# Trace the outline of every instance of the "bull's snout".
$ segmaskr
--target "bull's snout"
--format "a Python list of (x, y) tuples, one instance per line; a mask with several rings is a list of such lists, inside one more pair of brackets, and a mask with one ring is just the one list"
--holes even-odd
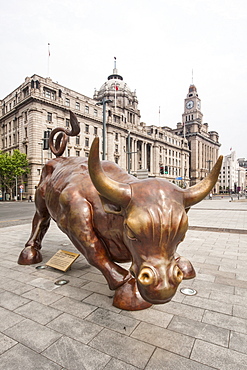
[(178, 286), (183, 279), (183, 273), (173, 260), (169, 265), (158, 266), (160, 268), (156, 268), (152, 266), (144, 266), (142, 267), (137, 279), (138, 284), (138, 288), (141, 294), (144, 299), (151, 303), (164, 303), (169, 301), (174, 295), (176, 291)]

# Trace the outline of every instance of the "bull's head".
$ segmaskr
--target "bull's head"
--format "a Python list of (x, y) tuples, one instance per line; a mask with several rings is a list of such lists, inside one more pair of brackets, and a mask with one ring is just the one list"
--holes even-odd
[(188, 227), (187, 211), (193, 205), (201, 201), (211, 191), (217, 180), (220, 171), (222, 160), (221, 156), (208, 176), (199, 183), (185, 190), (161, 178), (141, 180), (132, 179), (127, 183), (121, 183), (109, 178), (103, 170), (99, 158), (99, 139), (95, 138), (91, 148), (89, 159), (89, 169), (91, 180), (101, 196), (114, 206), (112, 212), (122, 214), (123, 218), (123, 240), (132, 255), (132, 262), (131, 271), (137, 280), (138, 288), (143, 298), (147, 301), (153, 303), (165, 303), (171, 299), (184, 275), (176, 263), (175, 256), (177, 245), (183, 240)]

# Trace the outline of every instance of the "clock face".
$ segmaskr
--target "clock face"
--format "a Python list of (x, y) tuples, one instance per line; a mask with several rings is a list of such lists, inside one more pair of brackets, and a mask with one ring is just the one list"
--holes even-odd
[(189, 109), (193, 108), (194, 104), (195, 103), (191, 100), (186, 103), (186, 108)]

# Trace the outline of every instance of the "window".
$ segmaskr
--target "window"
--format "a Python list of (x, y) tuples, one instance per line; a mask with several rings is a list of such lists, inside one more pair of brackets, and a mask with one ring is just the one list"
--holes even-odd
[(116, 144), (115, 147), (115, 152), (118, 153), (118, 144)]
[(51, 89), (44, 88), (43, 93), (43, 95), (47, 98), (54, 100), (55, 100), (56, 96), (56, 95), (55, 91), (49, 90)]
[(76, 136), (76, 145), (80, 145), (80, 136)]
[(69, 127), (70, 125), (70, 120), (66, 118), (66, 127)]
[(77, 102), (75, 104), (75, 109), (80, 110), (80, 104), (81, 103)]
[(69, 98), (65, 98), (65, 105), (69, 107), (70, 106), (70, 102)]
[(86, 137), (85, 140), (85, 147), (89, 147), (89, 138)]
[(118, 141), (118, 133), (115, 133), (115, 140)]
[(96, 109), (94, 109), (94, 116), (97, 117), (98, 115), (98, 110)]
[(69, 158), (70, 156), (70, 149), (67, 150), (68, 156)]
[(80, 156), (80, 151), (78, 149), (76, 152), (76, 156)]
[(52, 113), (48, 112), (47, 115), (47, 121), (52, 122)]
[(87, 113), (88, 115), (89, 111), (89, 106), (87, 105), (85, 105), (85, 113)]
[(87, 124), (85, 124), (85, 133), (87, 133), (88, 135), (89, 131), (89, 125)]
[(98, 129), (97, 127), (94, 127), (94, 135), (97, 135)]

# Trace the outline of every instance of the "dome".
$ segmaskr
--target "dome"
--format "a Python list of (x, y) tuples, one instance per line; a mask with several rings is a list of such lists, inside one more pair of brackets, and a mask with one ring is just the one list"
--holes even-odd
[(113, 95), (117, 92), (120, 92), (125, 95), (125, 94), (135, 96), (135, 93), (131, 92), (131, 90), (128, 85), (124, 81), (122, 76), (118, 74), (118, 71), (115, 67), (112, 74), (108, 76), (107, 80), (100, 88), (97, 92), (95, 92), (97, 96), (97, 98), (101, 98), (106, 95)]

